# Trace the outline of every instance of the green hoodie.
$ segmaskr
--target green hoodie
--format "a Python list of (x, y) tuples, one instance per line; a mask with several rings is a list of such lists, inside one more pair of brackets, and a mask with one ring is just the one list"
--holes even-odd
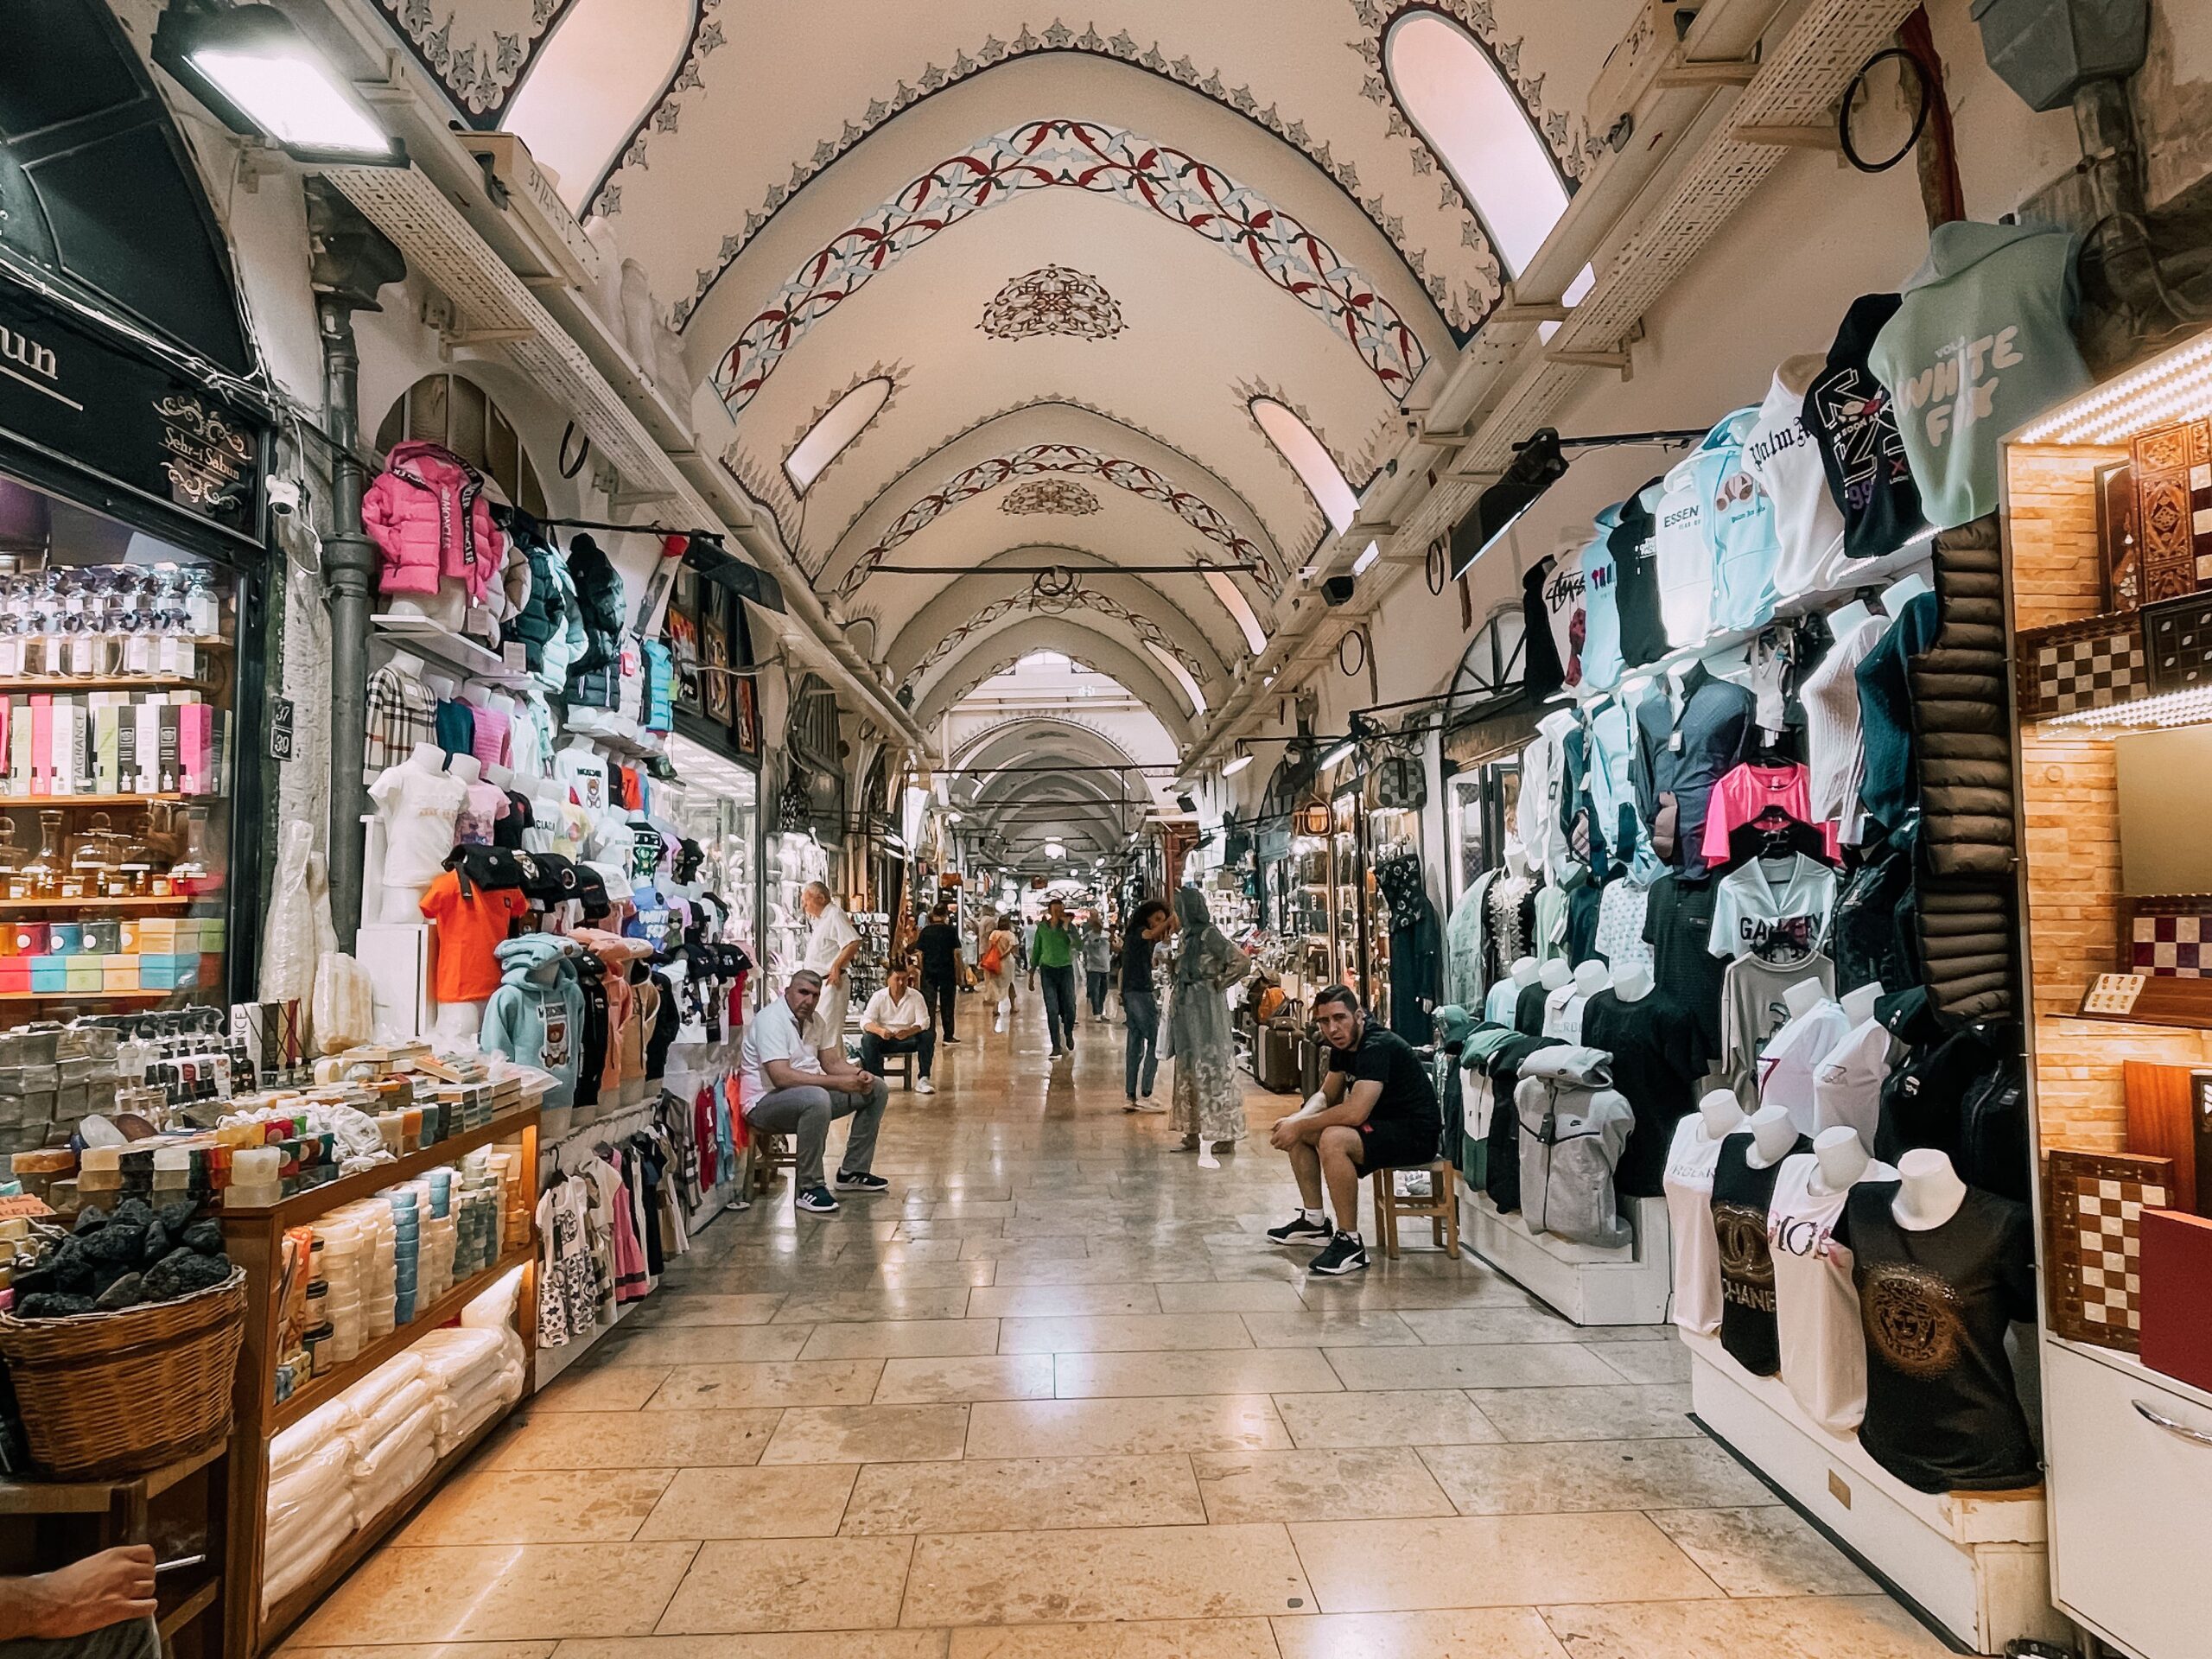
[[(556, 1081), (542, 1104), (553, 1109), (573, 1104), (582, 1040), (583, 996), (563, 945), (548, 935), (527, 935), (500, 943), (494, 950), (503, 970), (502, 984), (486, 1005), (479, 1046), (549, 1073)], [(550, 982), (542, 982), (531, 975), (550, 963), (556, 966)]]

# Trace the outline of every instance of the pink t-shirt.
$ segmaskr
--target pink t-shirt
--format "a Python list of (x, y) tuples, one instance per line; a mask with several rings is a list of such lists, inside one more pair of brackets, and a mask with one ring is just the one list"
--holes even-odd
[(491, 705), (473, 708), (474, 728), (472, 752), (477, 760), (486, 766), (511, 766), (510, 718), (505, 712)]
[[(1737, 766), (1716, 784), (1710, 797), (1700, 851), (1707, 864), (1720, 864), (1727, 859), (1730, 836), (1733, 830), (1777, 806), (1800, 823), (1815, 824), (1810, 808), (1809, 772), (1804, 766), (1762, 766), (1746, 763)], [(1840, 858), (1840, 841), (1835, 823), (1818, 823), (1827, 857), (1833, 861)]]
[(489, 844), (493, 839), (493, 825), (498, 818), (506, 816), (512, 809), (505, 792), (491, 784), (480, 781), (467, 786), (467, 800), (455, 818), (455, 844)]

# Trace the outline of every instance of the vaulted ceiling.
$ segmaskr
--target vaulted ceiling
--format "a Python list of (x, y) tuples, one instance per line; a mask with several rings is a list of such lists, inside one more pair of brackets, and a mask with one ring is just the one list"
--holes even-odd
[[(1085, 12), (985, 0), (382, 0), (397, 33), (448, 88), (464, 122), (518, 130), (579, 211), (608, 226), (683, 336), (701, 440), (769, 518), (837, 618), (873, 618), (872, 649), (918, 715), (933, 718), (1020, 650), (1056, 649), (1116, 677), (1180, 741), (1274, 626), (1277, 601), (1332, 530), (1312, 492), (1251, 413), (1263, 397), (1296, 413), (1355, 492), (1363, 487), (1523, 263), (1595, 151), (1580, 112), (1597, 70), (1631, 23), (1638, 0), (1123, 0)], [(785, 466), (794, 446), (845, 395), (874, 381), (880, 408), (802, 491)]]

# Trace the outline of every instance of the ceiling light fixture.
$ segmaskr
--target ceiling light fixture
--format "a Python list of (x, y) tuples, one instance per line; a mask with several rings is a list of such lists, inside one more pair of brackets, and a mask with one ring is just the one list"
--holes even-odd
[(274, 6), (255, 3), (219, 10), (180, 3), (168, 8), (155, 34), (154, 59), (225, 124), (239, 133), (265, 138), (302, 162), (406, 165), (404, 147), (382, 127), (346, 77)]
[(1371, 540), (1351, 567), (1351, 575), (1356, 578), (1365, 574), (1381, 556), (1379, 542)]
[(1350, 756), (1354, 751), (1355, 744), (1352, 739), (1347, 738), (1336, 745), (1322, 755), (1318, 764), (1319, 769), (1325, 771), (1336, 766)]
[(1221, 776), (1225, 779), (1236, 775), (1251, 765), (1255, 758), (1249, 752), (1239, 753), (1224, 764), (1221, 769)]

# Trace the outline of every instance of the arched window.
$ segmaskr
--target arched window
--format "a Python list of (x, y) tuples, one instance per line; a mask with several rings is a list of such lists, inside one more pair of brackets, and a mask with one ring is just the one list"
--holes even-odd
[(1446, 707), (1446, 723), (1519, 694), (1525, 683), (1525, 626), (1522, 609), (1516, 604), (1496, 610), (1476, 633), (1464, 653), (1450, 687)]
[(1322, 442), (1297, 415), (1275, 399), (1262, 397), (1251, 400), (1251, 413), (1272, 443), (1297, 474), (1323, 512), (1333, 531), (1340, 533), (1351, 523), (1358, 505), (1357, 496)]
[(575, 212), (615, 162), (637, 125), (664, 95), (689, 50), (696, 14), (696, 0), (575, 0), (536, 56), (501, 124), (522, 138), (537, 163), (556, 175), (560, 196)]
[(1250, 651), (1255, 657), (1266, 647), (1267, 637), (1249, 601), (1228, 575), (1219, 570), (1207, 570), (1203, 573), (1206, 584), (1235, 620)]
[(1411, 10), (1391, 26), (1383, 43), (1383, 69), (1391, 90), (1413, 124), (1443, 162), (1488, 230), (1511, 276), (1524, 270), (1567, 207), (1567, 193), (1556, 164), (1515, 91), (1480, 43), (1459, 24), (1437, 11)]
[(817, 420), (787, 454), (783, 467), (795, 491), (803, 496), (831, 461), (862, 433), (886, 405), (894, 387), (891, 378), (877, 376), (849, 391)]
[(549, 515), (539, 479), (513, 428), (480, 386), (458, 375), (441, 372), (421, 378), (391, 407), (377, 432), (374, 446), (381, 455), (400, 442), (411, 440), (439, 443), (480, 470), (494, 483), (507, 502), (538, 518)]
[(1195, 678), (1173, 654), (1154, 641), (1144, 640), (1145, 648), (1171, 676), (1192, 703), (1194, 715), (1203, 717), (1208, 711), (1206, 702)]

